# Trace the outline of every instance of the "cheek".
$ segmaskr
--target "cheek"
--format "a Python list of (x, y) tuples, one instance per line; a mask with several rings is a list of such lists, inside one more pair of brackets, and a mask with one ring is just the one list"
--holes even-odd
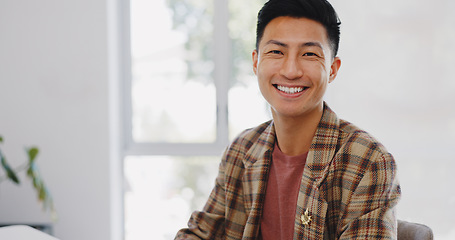
[(321, 63), (316, 63), (311, 66), (308, 66), (306, 69), (306, 73), (310, 76), (315, 80), (315, 84), (321, 84), (325, 83), (329, 81), (329, 78), (330, 68), (327, 68), (325, 64)]
[(258, 86), (262, 96), (263, 96), (266, 101), (270, 103), (270, 98), (272, 89), (272, 85), (270, 83), (271, 79), (270, 75), (266, 73), (263, 71), (259, 71), (258, 70), (257, 75)]
[(269, 81), (266, 76), (262, 76), (264, 75), (260, 72), (258, 72), (257, 76), (259, 89), (264, 96), (267, 95), (267, 91), (266, 90), (270, 84)]
[(256, 75), (260, 84), (264, 84), (270, 81), (273, 75), (274, 71), (275, 71), (273, 66), (269, 63), (266, 61), (262, 61), (258, 63), (256, 70)]

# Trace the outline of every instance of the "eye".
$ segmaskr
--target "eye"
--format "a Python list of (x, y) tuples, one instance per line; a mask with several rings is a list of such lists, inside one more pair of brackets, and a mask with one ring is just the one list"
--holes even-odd
[(316, 57), (318, 57), (318, 55), (314, 53), (310, 52), (306, 52), (308, 53), (304, 53), (303, 56)]
[(272, 54), (277, 54), (282, 55), (283, 53), (281, 51), (277, 50), (272, 50), (267, 53)]

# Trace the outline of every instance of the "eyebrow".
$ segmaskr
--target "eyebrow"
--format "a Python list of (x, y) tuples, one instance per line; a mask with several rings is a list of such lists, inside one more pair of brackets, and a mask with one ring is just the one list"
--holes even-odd
[[(317, 42), (305, 42), (300, 45), (300, 47), (317, 47), (323, 49), (323, 47), (321, 43)], [(288, 48), (288, 44), (275, 40), (269, 40), (265, 45), (273, 44), (276, 45)]]

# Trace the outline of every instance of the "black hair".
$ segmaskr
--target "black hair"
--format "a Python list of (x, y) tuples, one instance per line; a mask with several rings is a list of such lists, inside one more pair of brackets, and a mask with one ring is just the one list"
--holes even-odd
[(325, 27), (327, 34), (333, 53), (333, 57), (337, 56), (340, 38), (340, 21), (337, 14), (331, 4), (326, 0), (270, 0), (264, 4), (258, 15), (256, 38), (256, 50), (259, 46), (259, 43), (263, 36), (265, 28), (269, 22), (276, 18), (285, 16), (297, 18), (307, 18), (319, 22)]

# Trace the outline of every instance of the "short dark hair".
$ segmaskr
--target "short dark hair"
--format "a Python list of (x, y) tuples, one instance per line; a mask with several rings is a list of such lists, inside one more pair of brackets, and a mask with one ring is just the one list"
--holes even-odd
[(337, 56), (340, 38), (340, 21), (337, 14), (331, 4), (326, 0), (270, 0), (264, 4), (258, 15), (256, 38), (256, 49), (258, 49), (260, 41), (263, 36), (265, 28), (269, 22), (276, 18), (285, 16), (297, 18), (307, 18), (319, 22), (325, 27), (327, 34), (333, 53), (333, 57)]

